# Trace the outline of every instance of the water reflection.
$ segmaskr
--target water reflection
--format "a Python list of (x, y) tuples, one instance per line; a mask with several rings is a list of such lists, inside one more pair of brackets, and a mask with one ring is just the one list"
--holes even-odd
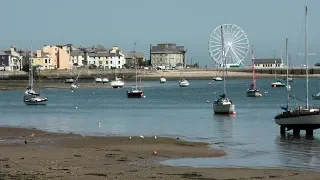
[(314, 169), (312, 170), (318, 169), (319, 171), (320, 167), (320, 154), (318, 153), (320, 150), (320, 140), (317, 138), (300, 137), (288, 136), (278, 136), (276, 139), (276, 146), (277, 150), (279, 153), (279, 159), (283, 165), (287, 167), (297, 168)]

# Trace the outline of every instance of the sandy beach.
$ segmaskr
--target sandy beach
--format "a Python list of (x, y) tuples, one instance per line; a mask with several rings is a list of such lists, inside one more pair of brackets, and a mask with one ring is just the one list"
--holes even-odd
[(227, 155), (224, 151), (209, 148), (207, 143), (187, 142), (177, 138), (153, 137), (146, 137), (142, 138), (138, 136), (130, 137), (104, 136), (105, 137), (86, 136), (74, 134), (51, 133), (42, 131), (35, 129), (29, 129), (14, 127), (1, 127), (0, 130), (0, 179), (110, 179), (135, 179), (139, 180), (156, 179), (189, 179), (222, 180), (231, 179), (235, 180), (268, 179), (277, 180), (281, 179), (300, 180), (314, 180), (319, 179), (320, 173), (314, 172), (286, 170), (254, 169), (208, 168), (176, 167), (161, 165), (158, 163), (163, 160), (175, 158), (217, 157)]

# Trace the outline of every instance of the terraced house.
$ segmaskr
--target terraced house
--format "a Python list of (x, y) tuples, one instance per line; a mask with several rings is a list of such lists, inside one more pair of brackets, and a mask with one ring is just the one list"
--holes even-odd
[(73, 44), (68, 44), (66, 45), (52, 45), (54, 46), (48, 45), (44, 45), (43, 49), (42, 49), (44, 53), (46, 53), (50, 54), (52, 66), (56, 69), (71, 69), (73, 66), (70, 56), (72, 45)]
[(52, 62), (51, 57), (49, 53), (45, 53), (41, 50), (37, 50), (36, 53), (33, 54), (32, 59), (32, 66), (36, 66), (42, 70), (53, 69), (55, 69), (55, 65), (52, 64)]

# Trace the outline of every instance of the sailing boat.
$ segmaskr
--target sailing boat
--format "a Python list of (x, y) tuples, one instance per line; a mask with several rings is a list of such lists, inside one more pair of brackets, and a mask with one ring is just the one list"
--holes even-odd
[(182, 87), (188, 87), (189, 86), (189, 82), (184, 78), (182, 78), (182, 72), (183, 66), (179, 67), (181, 68), (180, 71), (180, 77), (179, 86)]
[(217, 76), (218, 69), (218, 65), (217, 67), (216, 72), (216, 77), (215, 77), (211, 80), (216, 81), (223, 81), (223, 79), (221, 77)]
[[(135, 56), (135, 49), (136, 43), (134, 43), (134, 49), (133, 53), (134, 51), (133, 59), (135, 63), (135, 69), (136, 75), (135, 80), (136, 78), (135, 87), (136, 88), (131, 88), (133, 89), (127, 91), (127, 97), (130, 98), (142, 98), (143, 96), (143, 91), (141, 89), (141, 85), (140, 87), (140, 91), (138, 88), (138, 84), (137, 77), (138, 75), (137, 70), (138, 64), (137, 60)], [(140, 86), (141, 84), (141, 78), (140, 80)]]
[[(288, 68), (287, 70), (288, 73), (288, 74), (287, 78), (289, 82), (293, 82), (294, 80), (295, 79), (291, 76), (290, 78), (289, 76), (289, 70), (288, 70), (289, 68), (290, 69), (290, 63), (291, 65), (290, 60), (290, 54), (288, 54), (288, 58), (287, 67)], [(287, 80), (285, 78), (282, 80)]]
[(32, 62), (31, 60), (33, 56), (32, 49), (32, 44), (31, 46), (31, 57), (29, 59), (29, 83), (27, 88), (25, 92), (24, 93), (23, 101), (28, 105), (46, 105), (46, 104), (48, 100), (47, 98), (43, 97), (40, 96), (40, 91), (39, 89), (39, 93), (36, 93), (34, 89), (33, 69)]
[[(115, 78), (112, 82), (111, 80), (111, 87), (114, 88), (122, 88), (124, 86), (124, 82), (119, 78), (117, 76), (117, 66), (115, 66)], [(115, 52), (115, 59), (117, 56), (117, 52)], [(117, 62), (114, 58), (113, 62)]]
[(163, 69), (162, 71), (162, 76), (160, 78), (160, 84), (166, 83), (166, 79), (163, 75)]
[[(299, 131), (302, 129), (306, 130), (308, 136), (313, 134), (313, 129), (315, 129), (319, 128), (320, 122), (320, 113), (319, 109), (314, 109), (309, 107), (309, 103), (308, 92), (309, 91), (308, 84), (308, 49), (307, 22), (307, 7), (305, 7), (305, 50), (306, 74), (306, 104), (304, 108), (303, 108), (299, 106), (298, 108), (289, 110), (289, 91), (287, 88), (287, 105), (284, 107), (280, 107), (285, 111), (275, 116), (275, 122), (282, 127), (280, 127), (281, 134), (285, 134), (285, 129), (289, 130), (293, 129), (293, 134), (299, 134)], [(288, 85), (289, 84), (287, 80), (287, 87)]]
[(261, 94), (259, 89), (257, 89), (256, 84), (256, 77), (254, 62), (254, 50), (252, 45), (252, 64), (253, 78), (253, 82), (250, 86), (247, 91), (247, 96), (250, 97), (260, 97), (263, 95)]
[[(271, 86), (275, 88), (278, 87), (285, 87), (285, 85), (281, 80), (281, 79), (276, 78), (276, 59), (275, 61), (275, 66), (274, 70), (275, 72), (275, 76), (274, 80), (271, 84)], [(281, 59), (282, 57), (282, 51), (281, 53)]]
[[(220, 98), (214, 101), (213, 108), (215, 114), (235, 114), (235, 106), (232, 101), (232, 100), (227, 97), (226, 86), (226, 81), (224, 81), (223, 92), (222, 96), (221, 94), (220, 97)], [(223, 77), (224, 79), (226, 78), (227, 70), (226, 63), (225, 50), (224, 43), (223, 30), (221, 25), (221, 32), (222, 50), (222, 59), (223, 57), (225, 71), (223, 71)]]
[(80, 75), (80, 72), (79, 72), (76, 78), (76, 79), (70, 86), (71, 89), (78, 89), (79, 88), (79, 84), (78, 86), (77, 81)]

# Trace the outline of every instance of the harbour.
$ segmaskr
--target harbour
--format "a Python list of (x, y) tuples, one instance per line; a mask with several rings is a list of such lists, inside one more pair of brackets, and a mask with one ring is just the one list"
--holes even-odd
[[(35, 128), (51, 132), (78, 133), (82, 134), (103, 136), (108, 135), (115, 135), (130, 136), (137, 135), (165, 137), (179, 137), (186, 140), (210, 143), (213, 148), (221, 149), (227, 151), (227, 156), (219, 159), (196, 159), (172, 160), (163, 163), (174, 165), (188, 165), (198, 167), (232, 167), (265, 168), (280, 168), (318, 170), (320, 165), (316, 159), (320, 158), (317, 154), (320, 150), (319, 131), (315, 130), (313, 139), (306, 138), (303, 131), (299, 137), (293, 137), (290, 131), (286, 138), (281, 137), (278, 126), (274, 121), (275, 113), (281, 111), (280, 107), (285, 101), (285, 92), (283, 88), (270, 88), (270, 79), (262, 79), (257, 82), (264, 97), (254, 98), (246, 97), (246, 87), (252, 83), (251, 79), (246, 80), (228, 80), (230, 94), (237, 107), (237, 114), (233, 116), (225, 116), (213, 115), (212, 107), (214, 99), (220, 92), (222, 83), (205, 80), (194, 80), (190, 81), (191, 86), (184, 88), (180, 88), (177, 81), (167, 81), (164, 85), (156, 81), (146, 81), (144, 91), (146, 99), (126, 99), (126, 88), (119, 89), (103, 88), (78, 89), (73, 92), (69, 89), (45, 89), (41, 92), (46, 95), (50, 102), (45, 106), (33, 107), (27, 106), (21, 102), (21, 91), (3, 91), (0, 101), (1, 110), (1, 126), (17, 126)], [(291, 85), (296, 97), (304, 97), (303, 85), (305, 79), (296, 79)], [(310, 86), (310, 92), (318, 91), (316, 86)], [(310, 84), (318, 84), (317, 79), (310, 79)], [(317, 101), (311, 101), (313, 105), (317, 106)], [(298, 156), (296, 150), (300, 148)], [(101, 123), (100, 128), (97, 123)]]

